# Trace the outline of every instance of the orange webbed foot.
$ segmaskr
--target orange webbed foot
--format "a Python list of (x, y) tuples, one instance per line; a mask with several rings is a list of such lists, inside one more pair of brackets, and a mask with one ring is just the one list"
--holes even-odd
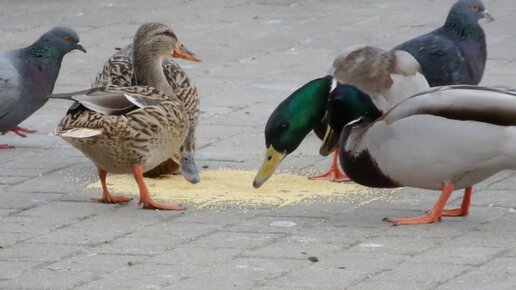
[(311, 180), (323, 180), (335, 182), (341, 182), (350, 181), (349, 177), (342, 173), (337, 169), (330, 169), (329, 171), (320, 175), (307, 177)]
[(415, 217), (399, 218), (384, 218), (383, 221), (391, 222), (394, 226), (401, 225), (409, 225), (422, 224), (426, 224), (440, 222), (441, 220), (441, 216), (430, 212), (427, 215)]
[(444, 209), (442, 212), (442, 216), (453, 217), (465, 216), (468, 215), (468, 210), (466, 210), (462, 208), (457, 208), (453, 209)]
[(129, 198), (121, 196), (111, 196), (107, 197), (104, 196), (100, 197), (91, 197), (91, 200), (96, 202), (109, 204), (126, 203), (132, 200), (134, 198)]
[(314, 176), (309, 177), (310, 180), (323, 180), (335, 182), (341, 182), (350, 181), (350, 178), (346, 175), (340, 171), (337, 163), (338, 155), (338, 150), (335, 150), (332, 155), (332, 163), (328, 171), (327, 172), (320, 175)]
[(182, 211), (186, 210), (186, 207), (184, 207), (180, 204), (164, 203), (158, 202), (151, 199), (147, 200), (144, 200), (140, 199), (138, 203), (138, 205), (143, 205), (144, 210), (145, 209), (150, 209), (167, 210), (178, 211)]
[(407, 225), (424, 224), (440, 222), (441, 220), (443, 209), (453, 191), (454, 187), (454, 183), (447, 183), (442, 185), (442, 191), (437, 202), (434, 205), (431, 210), (428, 211), (426, 215), (417, 217), (401, 218), (384, 218), (383, 220), (393, 223), (393, 225)]
[(133, 168), (134, 178), (138, 185), (140, 192), (140, 197), (138, 205), (143, 205), (143, 209), (156, 209), (163, 210), (182, 211), (186, 209), (186, 208), (179, 204), (162, 203), (155, 201), (151, 198), (147, 187), (145, 184), (143, 177), (143, 167), (136, 165)]

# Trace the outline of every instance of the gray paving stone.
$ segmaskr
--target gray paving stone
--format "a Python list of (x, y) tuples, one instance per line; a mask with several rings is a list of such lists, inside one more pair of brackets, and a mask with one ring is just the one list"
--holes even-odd
[(323, 243), (312, 240), (312, 241), (303, 238), (295, 237), (289, 237), (267, 246), (243, 252), (243, 255), (247, 257), (266, 258), (300, 259), (307, 259), (310, 257), (316, 257), (320, 260), (332, 255), (332, 254), (337, 252), (341, 249), (341, 245)]
[(83, 272), (96, 274), (98, 276), (125, 268), (129, 268), (135, 265), (147, 263), (145, 261), (149, 258), (145, 256), (129, 255), (105, 254), (99, 254), (92, 251), (94, 253), (87, 253), (74, 256), (46, 266), (42, 269), (57, 272), (68, 272), (72, 273), (77, 272)]
[(338, 269), (354, 273), (365, 273), (370, 277), (383, 271), (390, 270), (410, 258), (408, 255), (390, 254), (378, 253), (368, 253), (350, 252), (345, 250), (338, 253), (331, 254), (331, 256), (321, 260), (318, 264), (322, 267), (329, 269)]
[(451, 265), (478, 265), (486, 263), (506, 250), (503, 248), (473, 247), (466, 245), (459, 247), (449, 247), (445, 245), (440, 247), (439, 247), (420, 255), (418, 255), (408, 260), (411, 263), (431, 263)]
[(0, 281), (8, 279), (19, 275), (23, 272), (28, 270), (33, 267), (39, 264), (38, 262), (34, 262), (14, 261), (0, 261)]
[(436, 282), (448, 280), (460, 275), (465, 272), (472, 269), (472, 266), (459, 265), (427, 264), (404, 263), (395, 267), (391, 270), (383, 272), (371, 278), (372, 280), (383, 281), (421, 282)]
[(286, 275), (271, 281), (265, 284), (266, 285), (270, 284), (277, 285), (286, 289), (344, 289), (368, 277), (365, 273), (353, 272), (332, 268), (330, 269), (324, 267), (320, 267), (316, 262), (308, 267), (304, 267), (298, 270), (294, 270)]
[(436, 247), (445, 241), (441, 239), (416, 238), (394, 237), (377, 237), (364, 240), (363, 242), (355, 246), (350, 249), (351, 252), (372, 253), (398, 254), (405, 255), (414, 255), (422, 253)]
[(275, 216), (273, 217), (265, 216), (267, 217), (259, 216), (226, 229), (230, 231), (237, 231), (248, 232), (246, 231), (269, 233), (298, 233), (300, 229), (310, 228), (323, 226), (328, 220), (324, 218), (307, 218), (298, 216), (286, 217)]
[(25, 261), (30, 262), (47, 262), (56, 261), (63, 257), (79, 252), (84, 252), (84, 248), (80, 246), (64, 245), (41, 244), (31, 243), (20, 243), (10, 247), (0, 250), (0, 261), (14, 261), (21, 262)]
[(157, 264), (181, 264), (205, 267), (213, 267), (219, 265), (225, 264), (239, 256), (240, 256), (241, 250), (237, 249), (221, 248), (214, 249), (210, 248), (202, 248), (191, 246), (186, 244), (164, 252), (153, 257), (150, 261)]
[[(203, 271), (207, 269), (188, 265), (168, 265), (146, 264), (136, 264), (136, 265), (123, 268), (113, 273), (107, 274), (88, 283), (76, 288), (77, 289), (162, 289), (177, 288), (176, 283), (183, 283), (181, 281)], [(205, 286), (211, 284), (204, 284)]]
[(5, 289), (73, 289), (75, 286), (90, 280), (95, 276), (91, 273), (80, 271), (69, 271), (65, 269), (49, 270), (44, 269), (42, 270), (36, 270), (22, 273), (22, 274), (7, 280), (0, 280), (0, 288)]
[(34, 237), (35, 235), (36, 234), (26, 233), (14, 233), (10, 232), (10, 233), (3, 232), (1, 236), (0, 237), (0, 249), (4, 249), (17, 243), (28, 240)]
[(516, 286), (516, 259), (512, 257), (505, 258), (501, 257), (469, 272), (452, 280), (437, 288), (438, 289), (514, 289)]
[(406, 289), (419, 290), (434, 289), (437, 283), (419, 282), (411, 282), (389, 281), (375, 281), (367, 280), (355, 286), (348, 288), (350, 290), (365, 290), (374, 289), (393, 290)]
[(142, 238), (138, 238), (120, 237), (115, 240), (106, 242), (98, 248), (98, 252), (102, 254), (113, 254), (132, 255), (136, 255), (153, 256), (175, 248), (181, 242), (173, 239), (155, 238), (157, 239)]
[(284, 236), (283, 234), (260, 233), (234, 232), (228, 232), (221, 231), (201, 238), (193, 242), (199, 247), (216, 248), (230, 248), (237, 247), (243, 249), (249, 249), (257, 247), (261, 247), (273, 243)]
[(8, 188), (3, 190), (3, 195), (2, 204), (0, 204), (0, 208), (14, 210), (17, 212), (23, 212), (24, 210), (28, 210), (41, 205), (54, 202), (62, 198), (64, 195), (56, 193), (20, 192), (11, 192)]
[[(120, 227), (117, 225), (106, 223), (101, 227), (87, 227), (80, 224), (61, 228), (51, 232), (43, 234), (35, 239), (28, 241), (33, 242), (48, 244), (81, 245), (86, 246), (94, 246), (112, 242), (116, 238), (127, 235), (130, 231), (129, 229)], [(85, 229), (89, 229), (86, 232)]]
[(213, 289), (251, 289), (256, 286), (264, 284), (267, 280), (271, 280), (282, 276), (293, 269), (306, 265), (310, 261), (302, 261), (286, 259), (268, 259), (240, 258), (215, 268), (207, 268), (208, 271), (193, 275), (189, 278), (173, 285), (175, 289), (202, 289), (208, 285)]
[(1, 219), (3, 220), (0, 224), (0, 232), (5, 233), (19, 233), (40, 234), (49, 232), (56, 229), (73, 223), (76, 221), (72, 219), (64, 220), (60, 217), (30, 217), (24, 216), (12, 215)]

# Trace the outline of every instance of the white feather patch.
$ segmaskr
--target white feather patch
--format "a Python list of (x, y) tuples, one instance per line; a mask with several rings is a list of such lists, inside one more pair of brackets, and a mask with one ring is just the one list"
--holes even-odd
[(142, 108), (146, 106), (144, 105), (136, 98), (135, 97), (128, 94), (124, 92), (124, 95), (127, 99), (128, 100), (132, 103), (140, 108)]
[(57, 132), (57, 135), (62, 137), (73, 138), (88, 138), (96, 136), (102, 134), (102, 131), (98, 129), (80, 128), (73, 128), (75, 129), (66, 130), (61, 132)]
[(332, 79), (331, 90), (329, 91), (333, 91), (337, 86), (337, 81), (336, 79), (332, 77)]
[(397, 50), (398, 51), (394, 51), (394, 52), (396, 56), (396, 66), (398, 71), (397, 72), (408, 76), (413, 75), (414, 75), (419, 72), (421, 72), (421, 68), (419, 63), (412, 55), (405, 51)]

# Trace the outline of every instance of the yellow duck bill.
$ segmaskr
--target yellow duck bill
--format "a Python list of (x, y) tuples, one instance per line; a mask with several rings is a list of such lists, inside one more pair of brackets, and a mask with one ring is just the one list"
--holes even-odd
[(338, 145), (339, 141), (339, 134), (332, 129), (328, 124), (319, 152), (322, 156), (327, 156), (333, 152), (335, 150)]
[(262, 186), (272, 175), (276, 169), (282, 161), (287, 155), (286, 151), (282, 153), (277, 151), (270, 145), (266, 152), (265, 158), (253, 182), (253, 187), (258, 188)]

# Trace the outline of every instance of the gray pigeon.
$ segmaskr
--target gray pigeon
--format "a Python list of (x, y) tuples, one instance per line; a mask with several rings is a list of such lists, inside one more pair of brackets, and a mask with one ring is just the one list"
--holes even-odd
[(409, 52), (420, 63), (423, 73), (431, 87), (435, 86), (459, 84), (469, 84), (476, 85), (481, 81), (484, 71), (487, 57), (486, 40), (483, 29), (478, 23), (478, 19), (485, 18), (491, 20), (495, 19), (489, 14), (481, 0), (459, 0), (451, 7), (445, 23), (442, 27), (396, 46), (393, 50), (403, 50)]
[[(75, 49), (87, 52), (79, 43), (79, 35), (71, 29), (64, 27), (55, 27), (41, 36), (38, 40), (28, 47), (0, 52), (0, 133), (4, 134), (8, 131), (12, 131), (17, 134), (24, 137), (24, 133), (35, 132), (16, 126), (27, 118), (46, 103), (48, 95), (52, 93), (61, 65), (64, 55)], [(14, 147), (0, 144), (0, 149), (9, 149)]]

